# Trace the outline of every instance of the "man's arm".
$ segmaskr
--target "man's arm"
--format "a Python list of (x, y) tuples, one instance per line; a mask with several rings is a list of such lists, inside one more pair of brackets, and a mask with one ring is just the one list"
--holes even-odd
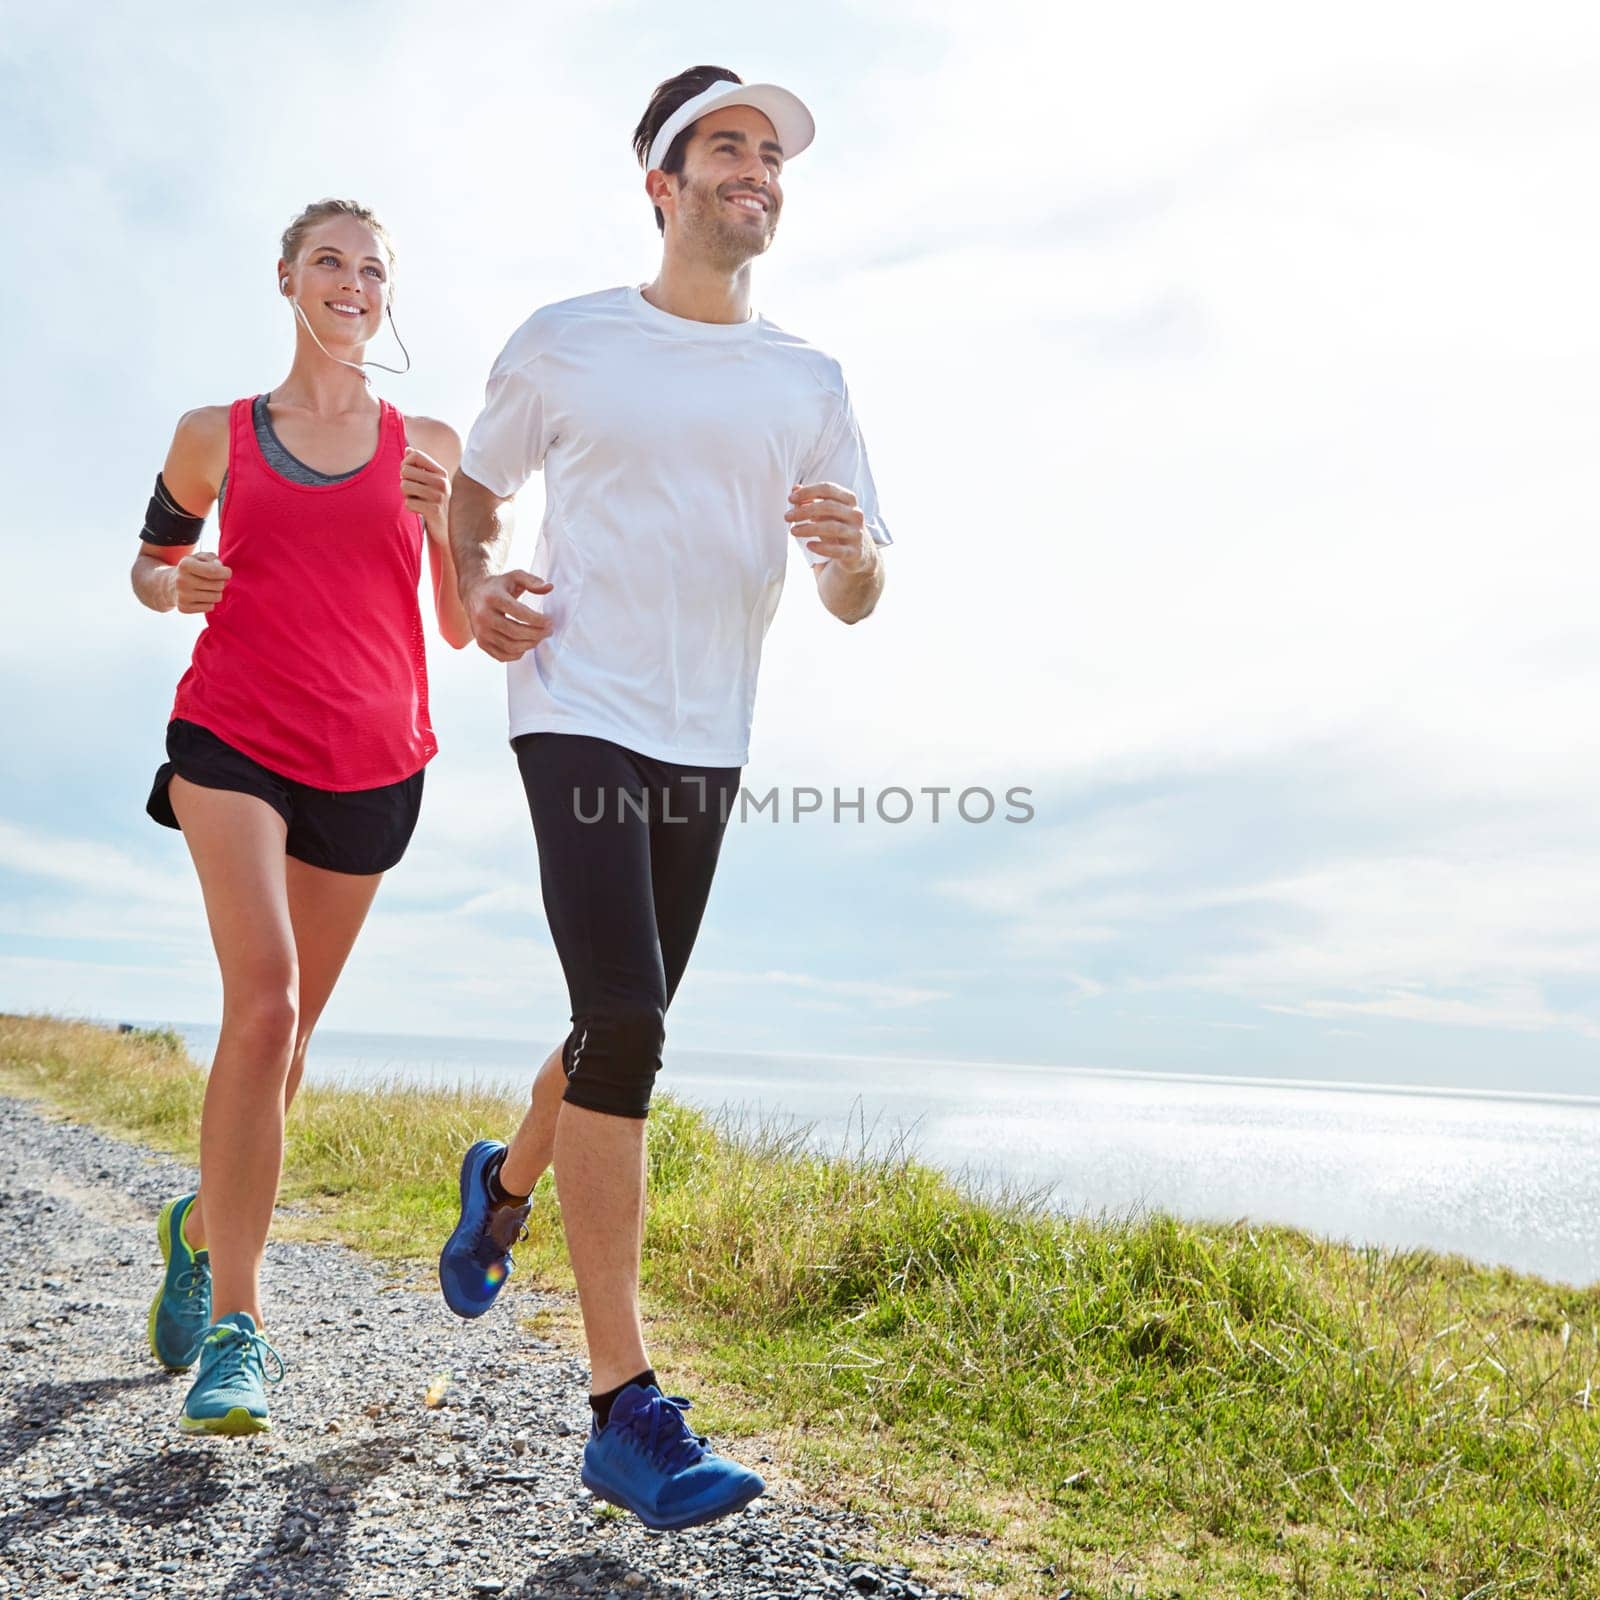
[(863, 619), (873, 611), (884, 586), (885, 564), (877, 546), (869, 538), (866, 543), (869, 565), (864, 571), (852, 572), (834, 558), (815, 569), (819, 597), (827, 610), (844, 622), (853, 623)]
[(852, 491), (834, 483), (799, 485), (790, 494), (791, 505), (785, 516), (793, 533), (813, 553), (828, 558), (814, 569), (819, 596), (826, 609), (845, 623), (854, 623), (871, 614), (884, 587), (885, 571), (882, 555), (866, 528), (865, 518)]
[(497, 574), (496, 569), (508, 543), (509, 529), (502, 511), (511, 503), (458, 469), (454, 477), (449, 510), (449, 536), (460, 598), (476, 643), (493, 658), (504, 663), (517, 660), (551, 633), (553, 624), (543, 613), (517, 603), (522, 593), (545, 594), (553, 587), (536, 575), (516, 569)]

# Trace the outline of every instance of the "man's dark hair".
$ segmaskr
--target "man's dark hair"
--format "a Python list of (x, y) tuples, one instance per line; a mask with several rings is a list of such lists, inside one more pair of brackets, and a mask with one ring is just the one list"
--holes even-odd
[[(642, 166), (647, 160), (650, 148), (658, 132), (670, 117), (685, 103), (721, 81), (740, 84), (744, 81), (735, 73), (723, 67), (701, 65), (686, 70), (664, 81), (657, 86), (633, 135), (633, 148)], [(691, 124), (674, 138), (661, 164), (662, 170), (675, 177), (681, 177), (685, 164), (687, 147), (695, 125)], [(658, 206), (654, 211), (659, 230), (664, 231), (664, 215)]]

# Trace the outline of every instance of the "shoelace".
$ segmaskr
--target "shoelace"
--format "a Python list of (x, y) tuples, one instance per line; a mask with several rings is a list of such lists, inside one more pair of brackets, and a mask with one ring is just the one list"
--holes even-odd
[(510, 1257), (513, 1247), (528, 1237), (527, 1218), (530, 1208), (507, 1205), (491, 1206), (486, 1209), (484, 1224), (477, 1242), (476, 1255), (485, 1266), (501, 1256)]
[(173, 1288), (186, 1299), (194, 1297), (210, 1284), (209, 1266), (197, 1263), (194, 1267), (183, 1269), (175, 1278)]
[(646, 1454), (669, 1471), (675, 1472), (694, 1465), (707, 1454), (708, 1438), (695, 1434), (682, 1415), (692, 1406), (692, 1401), (680, 1396), (652, 1397), (647, 1405), (626, 1419), (623, 1426), (638, 1439)]
[[(242, 1379), (250, 1368), (259, 1383), (281, 1383), (285, 1374), (284, 1364), (280, 1355), (261, 1334), (249, 1332), (234, 1325), (225, 1323), (215, 1325), (207, 1332), (203, 1344), (219, 1346), (210, 1371), (217, 1379), (223, 1381)], [(269, 1356), (276, 1367), (276, 1374), (266, 1372), (265, 1361)]]

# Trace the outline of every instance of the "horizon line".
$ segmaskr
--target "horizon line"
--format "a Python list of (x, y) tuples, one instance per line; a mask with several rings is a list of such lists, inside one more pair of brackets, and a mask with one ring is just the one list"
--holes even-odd
[[(1442, 1085), (1384, 1083), (1370, 1080), (1302, 1078), (1040, 1063), (821, 1051), (740, 1049), (680, 1045), (684, 1051), (717, 1056), (875, 1063), (899, 1066), (942, 1066), (1060, 1074), (1158, 1082), (1203, 1083), (1234, 1087), (1257, 1087), (1544, 1104), (1560, 1104), (1600, 1109), (1600, 1096), (1558, 1091), (1513, 1090)], [(524, 1046), (524, 1041), (502, 1035), (453, 1035), (390, 1033), (385, 1031), (330, 1028), (322, 1036), (366, 1037), (402, 1041), (417, 1039)], [(218, 1024), (140, 1019), (118, 1019), (127, 1025), (215, 1030)]]

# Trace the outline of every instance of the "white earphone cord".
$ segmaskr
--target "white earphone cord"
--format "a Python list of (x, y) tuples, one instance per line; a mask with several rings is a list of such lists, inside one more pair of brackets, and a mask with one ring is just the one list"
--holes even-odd
[(304, 312), (297, 296), (290, 295), (293, 308), (320, 351), (331, 360), (366, 375), (363, 369), (369, 365), (395, 375), (404, 375), (410, 371), (411, 359), (394, 323), (392, 309), (386, 306), (386, 312), (391, 330), (405, 358), (406, 366), (400, 370), (375, 361), (353, 363), (331, 355), (321, 343)]

